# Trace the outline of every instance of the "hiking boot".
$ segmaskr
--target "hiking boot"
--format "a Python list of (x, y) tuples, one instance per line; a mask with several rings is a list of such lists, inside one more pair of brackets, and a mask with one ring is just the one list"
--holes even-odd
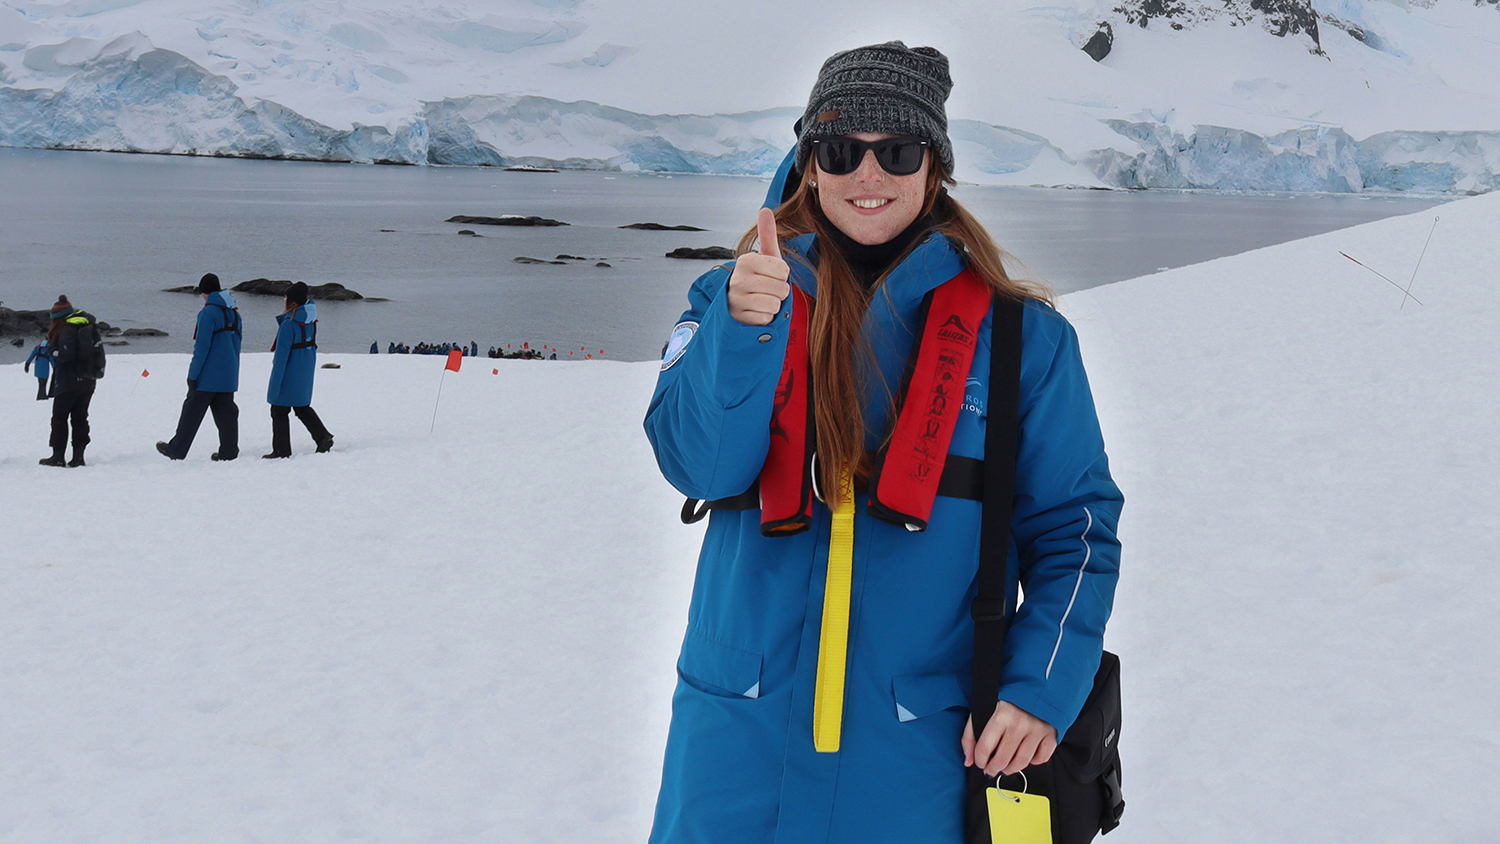
[(75, 446), (72, 459), (67, 464), (68, 467), (81, 467), (86, 466), (84, 455), (84, 448)]
[(318, 441), (316, 447), (316, 453), (326, 453), (332, 449), (334, 442), (334, 438), (330, 435)]
[(218, 452), (211, 453), (211, 460), (217, 462), (225, 462), (234, 460), (238, 456), (223, 456)]
[(170, 450), (168, 442), (163, 441), (158, 441), (156, 444), (156, 450), (161, 454), (172, 460), (179, 460), (183, 459), (173, 455)]
[(279, 453), (274, 451), (264, 455), (262, 455), (262, 459), (278, 459), (289, 458), (293, 455), (289, 453)]
[(63, 454), (55, 454), (49, 457), (39, 460), (39, 465), (57, 467), (67, 467)]

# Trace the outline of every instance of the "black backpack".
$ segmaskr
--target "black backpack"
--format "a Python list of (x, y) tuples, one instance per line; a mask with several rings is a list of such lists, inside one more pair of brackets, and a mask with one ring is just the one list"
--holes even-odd
[(81, 314), (87, 321), (80, 324), (70, 324), (76, 331), (63, 331), (59, 336), (56, 347), (52, 350), (51, 357), (55, 364), (73, 364), (75, 376), (82, 379), (96, 380), (104, 377), (106, 360), (103, 339), (92, 316)]

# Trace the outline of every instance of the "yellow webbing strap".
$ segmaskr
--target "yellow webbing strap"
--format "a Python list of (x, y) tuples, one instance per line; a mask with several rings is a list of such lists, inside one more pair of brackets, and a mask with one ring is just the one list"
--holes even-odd
[(852, 477), (845, 471), (841, 476), (836, 504), (832, 516), (814, 706), (814, 743), (816, 752), (838, 752), (840, 745), (848, 640), (854, 530), (854, 501)]

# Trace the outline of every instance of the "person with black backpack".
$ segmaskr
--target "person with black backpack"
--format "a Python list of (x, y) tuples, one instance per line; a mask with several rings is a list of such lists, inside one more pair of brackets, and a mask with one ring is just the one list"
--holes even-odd
[[(88, 412), (98, 379), (104, 376), (105, 354), (96, 319), (90, 314), (74, 308), (65, 295), (61, 295), (50, 311), (51, 323), (46, 340), (52, 373), (48, 393), (53, 399), (50, 444), (53, 454), (39, 461), (41, 465), (59, 467), (80, 467), (85, 465), (85, 450), (90, 440)], [(65, 462), (65, 452), (69, 439), (70, 421), (73, 458)]]
[[(1044, 286), (1009, 275), (1005, 253), (954, 196), (955, 153), (944, 108), (953, 82), (942, 52), (897, 41), (840, 52), (825, 62), (756, 222), (729, 261), (698, 278), (669, 337), (644, 425), (664, 477), (687, 497), (684, 522), (710, 515), (692, 589), (650, 844), (817, 842), (824, 844), (987, 844), (995, 840), (1080, 844), (1115, 826), (1120, 805), (1109, 796), (1117, 728), (1097, 729), (1111, 715), (1113, 663), (1102, 650), (1121, 558), (1116, 530), (1124, 498), (1113, 480), (1075, 332)], [(1045, 814), (1051, 833), (1025, 836), (1037, 814)], [(1102, 764), (1073, 764), (1097, 750)]]
[(187, 378), (188, 393), (184, 401), (175, 434), (170, 442), (161, 441), (156, 444), (157, 451), (174, 461), (185, 458), (206, 412), (211, 410), (219, 435), (219, 449), (210, 456), (213, 461), (228, 461), (238, 457), (238, 411), (233, 395), (237, 391), (242, 337), (242, 320), (233, 297), (228, 291), (223, 291), (216, 274), (208, 273), (201, 278), (196, 290), (205, 303), (198, 315), (194, 338), (194, 352)]
[(289, 417), (293, 411), (315, 441), (317, 453), (325, 453), (333, 447), (333, 438), (311, 405), (316, 365), (317, 316), (315, 304), (308, 301), (308, 286), (300, 281), (292, 284), (285, 293), (285, 311), (277, 316), (278, 332), (272, 347), (273, 359), (268, 391), (272, 423), (272, 451), (262, 457), (267, 459), (292, 457)]

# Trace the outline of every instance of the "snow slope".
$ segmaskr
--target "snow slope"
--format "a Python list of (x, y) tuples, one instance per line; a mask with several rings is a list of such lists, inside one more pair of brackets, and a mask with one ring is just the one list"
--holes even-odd
[[(823, 58), (835, 49), (892, 38), (938, 45), (951, 56), (956, 85), (950, 107), (956, 140), (967, 147), (959, 177), (978, 183), (1289, 190), (1479, 192), (1493, 189), (1500, 171), (1500, 8), (1467, 0), (1409, 3), (1392, 0), (1279, 0), (1322, 22), (1317, 42), (1304, 32), (1275, 36), (1271, 18), (1241, 0), (1188, 0), (1155, 6), (1186, 11), (1139, 20), (1102, 1), (1072, 0), (1040, 6), (1015, 0), (948, 0), (936, 7), (886, 0), (835, 0), (819, 13), (841, 24), (836, 35), (806, 22), (803, 5), (784, 0), (750, 5), (673, 0), (605, 4), (596, 0), (494, 0), (319, 2), (210, 0), (8, 0), (0, 5), (0, 145), (424, 163), (548, 163), (582, 167), (766, 174), (791, 138), (790, 125)], [(1097, 63), (1080, 49), (1106, 25), (1112, 37), (1109, 54)], [(1235, 14), (1211, 13), (1220, 1), (1239, 9)]]
[[(655, 364), (471, 362), (445, 378), (435, 434), (427, 433), (441, 375), (439, 358), (331, 355), (343, 368), (318, 373), (316, 405), (339, 441), (333, 454), (314, 455), (299, 429), (292, 461), (259, 461), (270, 440), (261, 392), (269, 357), (246, 354), (241, 418), (246, 460), (211, 464), (211, 425), (185, 463), (168, 463), (150, 448), (174, 422), (187, 358), (116, 356), (96, 398), (89, 469), (39, 468), (47, 412), (18, 366), (0, 366), (0, 506), (9, 534), (0, 567), (0, 838), (19, 841), (203, 842), (276, 841), (643, 841), (649, 825), (699, 531), (677, 523), (678, 497), (660, 480), (640, 428)], [(1494, 611), (1500, 423), (1496, 404), (1500, 193), (1428, 211), (1070, 295), (1061, 304), (1079, 330), (1115, 473), (1126, 495), (1123, 575), (1108, 640), (1124, 659), (1126, 821), (1109, 842), (1490, 841), (1500, 833), (1490, 802), (1500, 784)], [(1411, 299), (1338, 254), (1342, 250), (1404, 284), (1431, 233)]]

